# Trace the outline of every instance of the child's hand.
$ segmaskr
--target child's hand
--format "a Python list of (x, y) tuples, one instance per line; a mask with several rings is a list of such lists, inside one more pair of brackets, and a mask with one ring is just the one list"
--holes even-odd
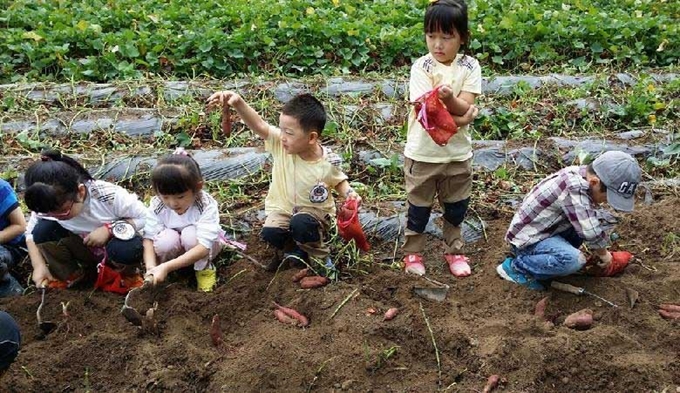
[(108, 226), (103, 226), (96, 229), (86, 236), (83, 241), (84, 245), (90, 247), (95, 247), (104, 246), (109, 240), (111, 235)]
[(466, 123), (464, 124), (469, 124), (473, 122), (476, 117), (478, 116), (479, 112), (478, 108), (474, 105), (470, 105), (467, 111), (462, 117), (462, 120)]
[(361, 206), (362, 199), (353, 189), (347, 194), (346, 199), (352, 199), (356, 200), (357, 204), (357, 206)]
[(47, 284), (54, 279), (46, 265), (41, 266), (43, 267), (34, 268), (32, 275), (32, 279), (36, 286), (39, 288), (49, 285)]
[(207, 100), (207, 106), (209, 110), (216, 107), (221, 107), (226, 104), (233, 107), (242, 99), (236, 92), (230, 91), (220, 91), (212, 94)]
[(438, 92), (438, 96), (440, 100), (444, 100), (449, 98), (453, 96), (453, 91), (452, 87), (448, 84), (439, 87)]
[(604, 252), (600, 254), (596, 255), (600, 258), (600, 262), (596, 264), (601, 268), (605, 268), (609, 266), (609, 265), (612, 261), (613, 258), (611, 253), (609, 251), (605, 250), (604, 251)]
[(161, 264), (151, 269), (146, 271), (145, 275), (145, 279), (151, 276), (153, 286), (163, 282), (167, 277), (168, 272), (165, 264)]

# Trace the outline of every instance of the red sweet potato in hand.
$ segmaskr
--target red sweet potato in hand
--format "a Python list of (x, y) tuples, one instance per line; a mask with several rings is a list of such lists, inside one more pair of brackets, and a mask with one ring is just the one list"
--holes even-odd
[(500, 376), (498, 375), (491, 375), (487, 380), (487, 382), (482, 391), (482, 393), (489, 393), (493, 391), (498, 385), (500, 381)]
[(309, 289), (321, 287), (326, 285), (331, 281), (327, 278), (322, 276), (310, 276), (308, 277), (303, 277), (300, 281), (301, 288), (305, 289)]
[(399, 311), (399, 309), (397, 308), (391, 308), (387, 310), (384, 315), (384, 321), (388, 321), (393, 319), (398, 315)]
[(298, 282), (302, 279), (306, 277), (309, 273), (309, 268), (305, 268), (303, 269), (302, 269), (295, 274), (293, 275), (292, 280), (294, 282)]
[(593, 322), (593, 311), (589, 309), (584, 309), (567, 316), (564, 322), (564, 325), (572, 329), (581, 330), (587, 330), (592, 326)]
[(457, 132), (458, 128), (447, 108), (439, 98), (438, 89), (440, 88), (435, 88), (417, 99), (415, 103), (415, 108), (417, 119), (436, 144), (443, 146), (447, 144), (449, 139)]
[(231, 133), (232, 126), (230, 110), (230, 106), (229, 105), (225, 103), (222, 107), (222, 116), (221, 123), (223, 134), (227, 137), (229, 137)]
[(279, 310), (289, 317), (295, 319), (301, 327), (305, 327), (309, 325), (308, 319), (303, 315), (294, 309), (282, 306), (275, 302), (274, 303), (278, 310)]
[(218, 314), (215, 314), (212, 319), (211, 327), (210, 330), (210, 334), (213, 345), (216, 347), (220, 346), (223, 342), (221, 329), (220, 322)]

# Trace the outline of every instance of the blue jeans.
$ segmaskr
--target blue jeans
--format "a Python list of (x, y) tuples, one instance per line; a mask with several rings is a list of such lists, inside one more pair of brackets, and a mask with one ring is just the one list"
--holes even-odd
[(0, 297), (17, 296), (22, 295), (24, 289), (14, 277), (10, 273), (11, 268), (17, 265), (26, 256), (26, 251), (17, 245), (6, 245), (0, 245)]
[(557, 277), (566, 276), (574, 273), (582, 269), (586, 262), (585, 256), (579, 249), (583, 241), (576, 233), (573, 228), (552, 237), (545, 239), (523, 249), (514, 249), (516, 255), (512, 263), (512, 267), (521, 273), (531, 276), (537, 280), (547, 280)]

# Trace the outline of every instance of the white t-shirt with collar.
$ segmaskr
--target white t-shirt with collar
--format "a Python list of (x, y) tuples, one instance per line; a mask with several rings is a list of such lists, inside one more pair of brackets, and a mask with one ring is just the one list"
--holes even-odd
[(153, 197), (147, 210), (147, 215), (146, 224), (144, 230), (144, 238), (153, 239), (166, 228), (179, 231), (191, 225), (196, 226), (196, 234), (198, 243), (210, 250), (211, 250), (215, 242), (219, 241), (219, 236), (222, 232), (220, 224), (219, 209), (217, 201), (210, 195), (204, 191), (200, 191), (199, 198), (181, 215), (166, 206), (158, 196)]
[[(437, 87), (446, 84), (451, 85), (455, 97), (462, 91), (481, 95), (481, 68), (477, 60), (467, 55), (459, 54), (449, 66), (439, 63), (430, 53), (415, 61), (411, 69), (409, 85), (409, 97), (411, 102)], [(414, 108), (409, 112), (407, 140), (404, 155), (416, 161), (434, 163), (462, 162), (472, 157), (471, 137), (468, 125), (458, 128), (457, 132), (444, 147), (437, 145), (417, 120)]]
[[(323, 156), (316, 161), (305, 161), (296, 154), (287, 154), (281, 142), (281, 130), (277, 127), (269, 125), (269, 137), (265, 142), (265, 150), (271, 153), (273, 165), (271, 181), (268, 194), (265, 199), (265, 211), (267, 215), (274, 212), (292, 215), (295, 208), (310, 208), (319, 209), (331, 215), (335, 215), (335, 202), (332, 191), (340, 183), (348, 178), (340, 168), (342, 161), (341, 157), (330, 149), (323, 146)], [(312, 199), (312, 193), (316, 190), (325, 193), (326, 198)]]
[(138, 232), (144, 227), (146, 219), (146, 206), (137, 198), (136, 194), (132, 193), (120, 186), (100, 180), (92, 180), (85, 183), (87, 194), (83, 203), (83, 208), (78, 216), (65, 220), (61, 220), (51, 217), (38, 216), (35, 212), (32, 212), (27, 225), (26, 236), (27, 240), (33, 240), (32, 232), (39, 219), (43, 219), (57, 222), (65, 229), (78, 235), (85, 235), (104, 225), (121, 219), (132, 220)]

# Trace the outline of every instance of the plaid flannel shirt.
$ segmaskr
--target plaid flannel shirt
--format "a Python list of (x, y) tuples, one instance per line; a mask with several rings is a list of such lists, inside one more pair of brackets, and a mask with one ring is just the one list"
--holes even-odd
[(586, 166), (569, 166), (549, 176), (536, 185), (524, 199), (519, 209), (514, 216), (504, 239), (521, 250), (540, 241), (558, 234), (572, 227), (583, 240), (585, 244), (593, 248), (606, 248), (609, 244), (608, 238), (598, 218), (594, 203), (589, 192), (589, 185), (585, 178), (586, 172)]

